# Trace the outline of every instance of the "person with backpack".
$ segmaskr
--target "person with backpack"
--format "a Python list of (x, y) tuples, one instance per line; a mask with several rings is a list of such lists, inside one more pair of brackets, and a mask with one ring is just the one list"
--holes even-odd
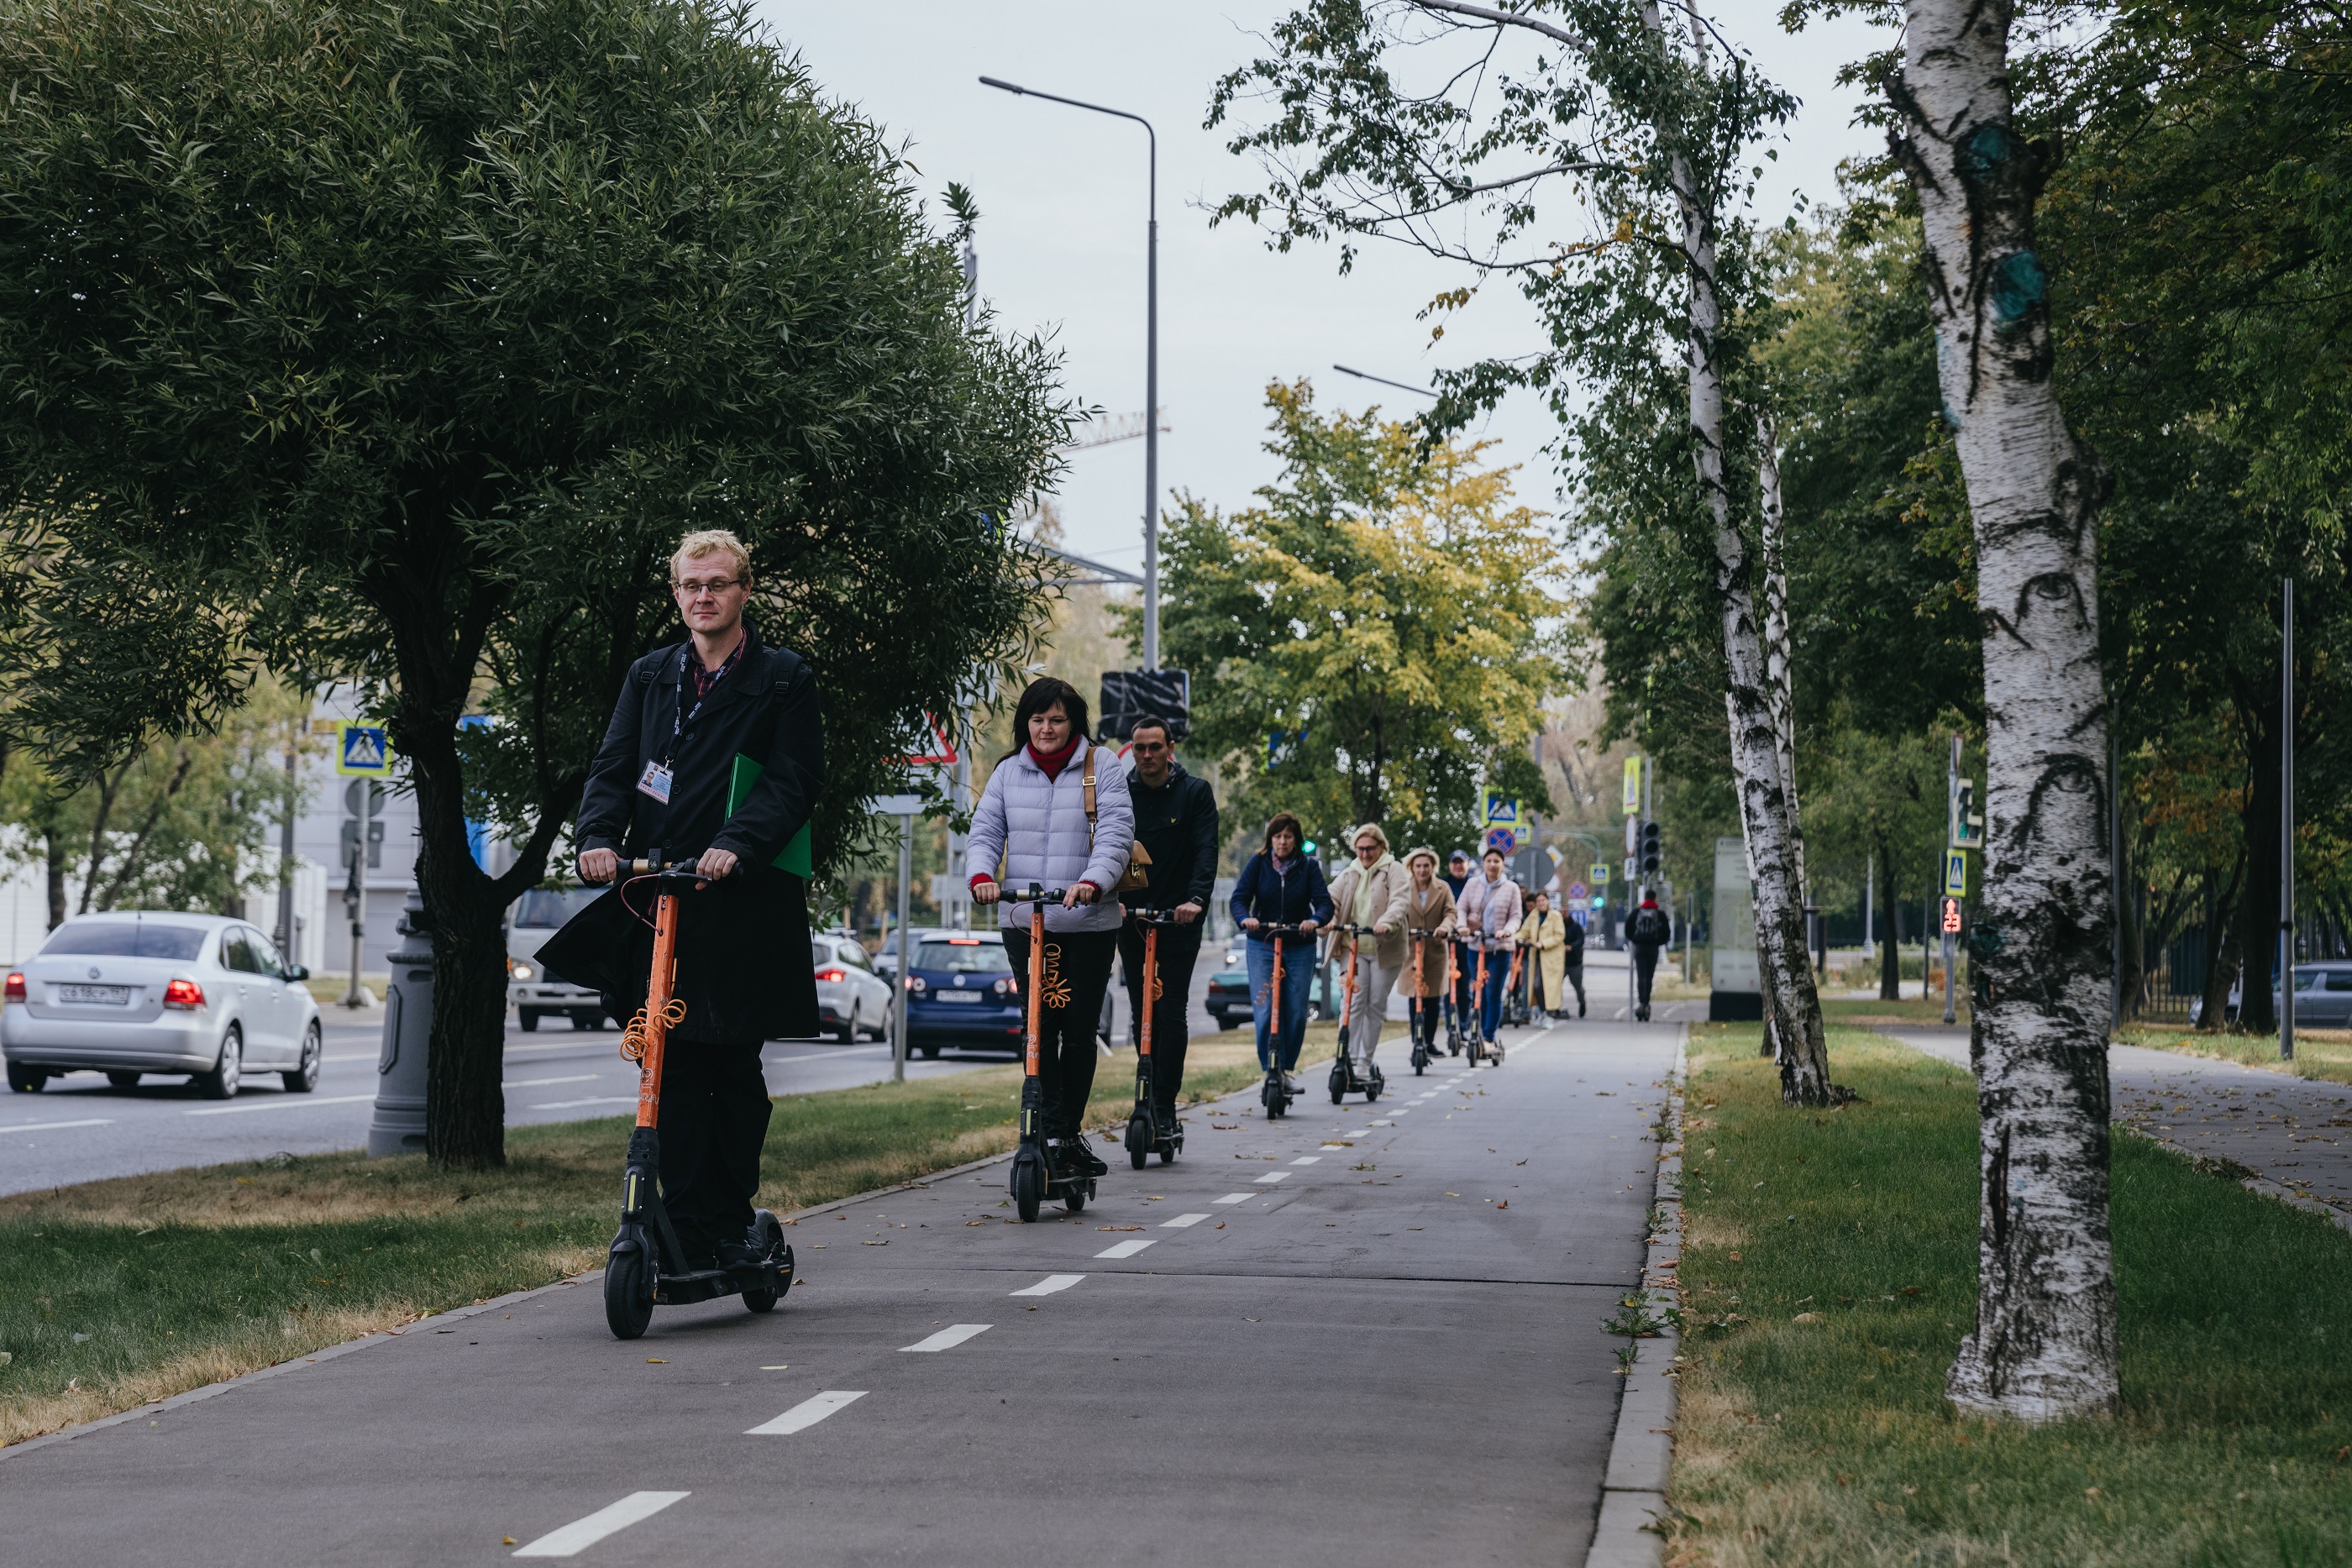
[(1087, 738), (1088, 705), (1071, 684), (1048, 675), (1033, 682), (1018, 701), (1013, 727), (1023, 743), (992, 769), (974, 816), (966, 864), (973, 901), (982, 905), (999, 903), (1003, 888), (1066, 887), (1066, 896), (1045, 910), (1043, 997), (1027, 995), (1031, 908), (1020, 903), (1005, 903), (998, 917), (1024, 1009), (1038, 1009), (1039, 1073), (1045, 1094), (1045, 1125), (1049, 1156), (1072, 1174), (1100, 1176), (1108, 1169), (1086, 1144), (1082, 1127), (1096, 1068), (1095, 1035), (1125, 914), (1118, 892), (1129, 862), (1135, 823), (1125, 769)]
[(1640, 905), (1627, 924), (1626, 938), (1632, 949), (1637, 977), (1636, 1019), (1646, 1021), (1650, 1019), (1653, 982), (1660, 950), (1672, 940), (1671, 923), (1652, 894), (1645, 892)]

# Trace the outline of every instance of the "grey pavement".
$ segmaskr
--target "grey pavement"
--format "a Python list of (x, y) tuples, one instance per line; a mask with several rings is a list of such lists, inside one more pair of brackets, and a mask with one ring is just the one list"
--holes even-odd
[[(2242, 1167), (2248, 1185), (2321, 1210), (2352, 1230), (2352, 1150), (2345, 1137), (2352, 1126), (2352, 1086), (2317, 1082), (2233, 1062), (2140, 1047), (2110, 1045), (2109, 1061), (2114, 1122), (2194, 1155)], [(1885, 1027), (1879, 1031), (1965, 1069), (1969, 1066), (1968, 1030)]]
[[(601, 1564), (767, 1561), (1020, 1565), (1105, 1556), (1141, 1563), (1412, 1564), (1580, 1562), (1593, 1528), (1621, 1394), (1604, 1318), (1639, 1277), (1657, 1155), (1644, 1134), (1664, 1098), (1679, 1030), (1589, 1022), (1512, 1033), (1507, 1065), (1473, 1073), (1449, 1060), (1415, 1080), (1392, 1039), (1381, 1051), (1392, 1092), (1376, 1106), (1303, 1100), (1287, 1121), (1266, 1123), (1248, 1094), (1191, 1113), (1186, 1157), (1138, 1173), (1118, 1162), (1084, 1213), (1026, 1227), (1010, 1221), (1001, 1163), (812, 1213), (792, 1227), (803, 1281), (772, 1316), (728, 1301), (657, 1312), (650, 1335), (629, 1344), (609, 1337), (594, 1282), (556, 1287), (193, 1399), (0, 1454), (0, 1516), (26, 1560), (145, 1558), (162, 1543), (184, 1564), (448, 1563), (558, 1553)], [(263, 1492), (300, 1505), (255, 1507)]]

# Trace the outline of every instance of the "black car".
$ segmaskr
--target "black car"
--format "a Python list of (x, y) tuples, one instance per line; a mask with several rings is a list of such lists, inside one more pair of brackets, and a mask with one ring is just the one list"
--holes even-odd
[(942, 1047), (998, 1051), (1018, 1055), (1024, 1050), (1023, 1017), (1013, 974), (1001, 933), (985, 930), (970, 932), (927, 931), (909, 953), (908, 988), (908, 1048), (927, 1060), (936, 1058)]
[[(1253, 1020), (1254, 1009), (1248, 977), (1246, 943), (1238, 942), (1225, 953), (1221, 967), (1211, 977), (1204, 1006), (1222, 1029), (1233, 1029)], [(1338, 1016), (1336, 981), (1327, 991), (1327, 975), (1319, 967), (1308, 987), (1308, 1019), (1332, 1019)], [(1290, 954), (1285, 954), (1286, 968), (1293, 961)], [(1300, 961), (1313, 963), (1314, 959), (1302, 954)]]

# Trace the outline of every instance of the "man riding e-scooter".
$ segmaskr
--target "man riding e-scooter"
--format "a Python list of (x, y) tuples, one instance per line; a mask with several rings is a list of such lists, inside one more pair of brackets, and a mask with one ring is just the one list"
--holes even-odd
[[(770, 1107), (761, 1053), (765, 1040), (815, 1035), (818, 1019), (803, 879), (772, 863), (806, 823), (824, 782), (823, 736), (814, 674), (797, 654), (766, 644), (743, 613), (751, 580), (749, 555), (733, 533), (711, 529), (686, 535), (670, 564), (671, 590), (691, 639), (648, 653), (630, 668), (585, 787), (576, 831), (583, 882), (611, 883), (623, 857), (658, 856), (712, 880), (680, 903), (674, 993), (684, 1014), (669, 1030), (659, 1110), (661, 1188), (681, 1247), (693, 1267), (733, 1267), (757, 1260), (749, 1234)], [(549, 973), (603, 992), (614, 1015), (628, 1019), (645, 1000), (655, 932), (617, 890), (596, 901), (541, 948)]]
[[(1155, 951), (1159, 999), (1153, 1010), (1152, 1090), (1160, 1125), (1174, 1129), (1188, 1038), (1186, 1020), (1192, 977), (1203, 938), (1202, 915), (1214, 894), (1221, 839), (1218, 804), (1208, 780), (1191, 775), (1174, 759), (1172, 737), (1165, 720), (1153, 716), (1136, 719), (1130, 733), (1129, 792), (1135, 821), (1135, 840), (1150, 855), (1148, 888), (1124, 895), (1129, 908), (1170, 911), (1176, 924), (1161, 929)], [(1131, 921), (1120, 926), (1118, 943), (1132, 1018), (1139, 1023), (1146, 945), (1143, 928)]]

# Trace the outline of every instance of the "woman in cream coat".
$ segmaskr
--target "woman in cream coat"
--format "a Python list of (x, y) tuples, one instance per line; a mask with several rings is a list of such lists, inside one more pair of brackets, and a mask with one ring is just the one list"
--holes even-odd
[[(1391, 855), (1384, 831), (1375, 824), (1365, 824), (1351, 836), (1357, 857), (1336, 879), (1331, 889), (1336, 925), (1370, 926), (1376, 934), (1368, 952), (1360, 946), (1355, 995), (1346, 1049), (1359, 1076), (1369, 1071), (1385, 1018), (1389, 998), (1406, 958), (1405, 912), (1408, 875)], [(1333, 956), (1340, 955), (1342, 937), (1334, 935)]]
[(1404, 921), (1408, 931), (1419, 930), (1433, 934), (1420, 939), (1421, 957), (1418, 983), (1409, 998), (1411, 1038), (1423, 1043), (1432, 1056), (1439, 1053), (1438, 1028), (1447, 990), (1448, 959), (1457, 925), (1453, 892), (1436, 873), (1438, 862), (1434, 849), (1423, 847), (1412, 850), (1405, 860), (1409, 874)]

